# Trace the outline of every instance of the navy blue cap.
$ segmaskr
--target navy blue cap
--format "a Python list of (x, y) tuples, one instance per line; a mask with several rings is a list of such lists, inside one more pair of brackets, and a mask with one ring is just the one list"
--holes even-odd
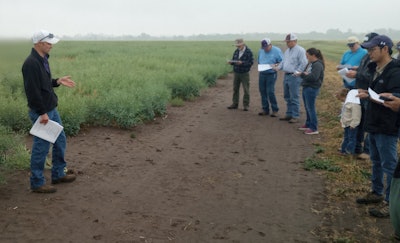
[(367, 49), (377, 46), (381, 47), (388, 46), (390, 50), (393, 46), (393, 43), (391, 39), (385, 35), (377, 35), (370, 40), (361, 44), (362, 48)]

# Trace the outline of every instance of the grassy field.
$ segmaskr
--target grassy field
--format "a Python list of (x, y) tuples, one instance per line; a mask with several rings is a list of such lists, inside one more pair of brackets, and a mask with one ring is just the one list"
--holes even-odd
[[(108, 42), (94, 41), (89, 42), (73, 41), (62, 41), (53, 47), (50, 60), (52, 71), (54, 77), (69, 75), (76, 81), (77, 87), (73, 89), (64, 88), (56, 89), (60, 102), (59, 111), (62, 118), (67, 135), (77, 135), (82, 126), (95, 125), (112, 126), (124, 128), (130, 128), (147, 120), (151, 120), (156, 116), (164, 114), (168, 103), (181, 105), (184, 100), (192, 99), (200, 94), (201, 89), (213, 85), (218, 77), (226, 75), (232, 68), (225, 61), (230, 59), (234, 48), (231, 41), (149, 41), (145, 42), (137, 41), (112, 41)], [(30, 52), (33, 45), (28, 41), (20, 42), (0, 42), (0, 118), (0, 165), (5, 165), (13, 167), (27, 167), (26, 163), (22, 163), (28, 155), (18, 141), (22, 135), (26, 134), (31, 126), (27, 113), (26, 99), (24, 94), (21, 70), (22, 63)], [(301, 41), (301, 45), (307, 48), (312, 46), (322, 50), (326, 59), (336, 65), (346, 47), (344, 43), (331, 41)], [(259, 41), (246, 42), (256, 55), (259, 46)], [(273, 44), (283, 48), (285, 43), (281, 41), (274, 41)], [(339, 80), (335, 72), (329, 78), (329, 72), (326, 79)], [(331, 87), (325, 84), (323, 93), (330, 93)], [(326, 70), (335, 70), (328, 66)], [(321, 94), (330, 98), (330, 95)]]
[[(218, 77), (226, 75), (231, 69), (226, 63), (233, 51), (232, 42), (219, 41), (211, 42), (170, 42), (166, 41), (142, 42), (88, 42), (62, 41), (52, 49), (50, 61), (53, 75), (57, 77), (70, 74), (77, 83), (76, 89), (61, 88), (56, 90), (60, 101), (59, 111), (64, 123), (66, 134), (71, 135), (78, 134), (81, 126), (94, 125), (114, 126), (124, 128), (128, 128), (165, 113), (167, 104), (171, 102), (178, 104), (199, 95), (201, 90), (214, 84)], [(334, 93), (342, 86), (342, 82), (335, 68), (346, 48), (345, 42), (331, 41), (298, 41), (305, 48), (314, 47), (320, 49), (325, 57), (326, 67), (324, 84), (317, 102), (317, 109), (320, 122), (321, 142), (315, 145), (315, 156), (306, 159), (305, 168), (309, 170), (317, 169), (326, 175), (328, 181), (327, 188), (329, 201), (347, 200), (368, 190), (367, 186), (370, 168), (366, 163), (362, 164), (351, 158), (345, 158), (337, 156), (337, 149), (341, 142), (343, 133), (338, 116), (342, 104), (334, 98)], [(21, 137), (26, 134), (31, 125), (28, 117), (21, 72), (21, 65), (30, 51), (32, 45), (28, 42), (0, 43), (0, 116), (0, 172), (12, 168), (29, 168), (29, 154), (21, 141)], [(334, 232), (332, 238), (350, 240), (354, 237), (354, 232)], [(255, 55), (259, 47), (259, 42), (247, 42)], [(273, 41), (273, 44), (283, 48), (285, 43), (281, 41)], [(376, 236), (381, 233), (376, 229)]]

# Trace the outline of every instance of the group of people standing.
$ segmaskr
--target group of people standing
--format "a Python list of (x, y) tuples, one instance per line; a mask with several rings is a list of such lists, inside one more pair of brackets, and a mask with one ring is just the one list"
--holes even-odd
[[(265, 116), (277, 117), (279, 109), (275, 94), (275, 85), (277, 78), (277, 71), (284, 71), (284, 77), (283, 81), (284, 89), (284, 99), (286, 103), (286, 114), (278, 119), (282, 121), (286, 121), (290, 123), (299, 123), (300, 111), (300, 87), (302, 87), (302, 97), (306, 112), (306, 122), (298, 128), (306, 134), (311, 135), (318, 134), (318, 122), (315, 102), (320, 90), (324, 77), (325, 62), (321, 51), (315, 48), (310, 48), (306, 50), (297, 43), (298, 37), (293, 33), (289, 33), (285, 38), (287, 49), (282, 53), (281, 49), (272, 45), (271, 40), (266, 38), (261, 41), (261, 47), (258, 52), (259, 78), (259, 90), (261, 97), (262, 110), (258, 115)], [(233, 55), (232, 60), (227, 62), (233, 66), (234, 75), (233, 94), (232, 104), (227, 109), (237, 109), (239, 102), (239, 92), (240, 84), (242, 83), (244, 92), (243, 99), (243, 110), (247, 111), (249, 106), (249, 72), (254, 60), (252, 52), (244, 43), (243, 39), (238, 39), (234, 42), (237, 48)]]
[[(400, 206), (390, 202), (399, 197), (400, 192), (390, 187), (398, 163), (397, 146), (400, 126), (399, 111), (390, 107), (394, 101), (394, 96), (400, 96), (400, 62), (392, 57), (393, 42), (389, 37), (372, 32), (366, 35), (362, 43), (355, 37), (348, 37), (348, 46), (350, 50), (344, 53), (338, 69), (346, 68), (343, 84), (345, 90), (338, 93), (338, 98), (344, 101), (341, 116), (342, 126), (345, 130), (344, 137), (340, 153), (347, 155), (367, 155), (372, 163), (371, 191), (362, 197), (357, 198), (356, 202), (360, 204), (379, 204), (369, 209), (369, 214), (377, 218), (391, 217), (396, 229), (396, 234), (400, 239), (400, 217), (395, 215), (400, 214)], [(400, 42), (397, 49), (400, 50)], [(343, 97), (339, 93), (344, 93)]]
[[(367, 155), (372, 164), (371, 191), (364, 196), (356, 199), (358, 204), (379, 204), (367, 210), (371, 216), (381, 218), (390, 217), (395, 230), (395, 238), (400, 240), (400, 163), (398, 163), (397, 145), (400, 131), (400, 61), (396, 60), (400, 54), (394, 55), (392, 49), (394, 45), (389, 37), (375, 33), (368, 33), (362, 43), (355, 37), (349, 37), (347, 45), (349, 50), (345, 52), (337, 69), (345, 69), (343, 87), (337, 94), (337, 98), (343, 102), (343, 106), (341, 114), (341, 122), (344, 129), (344, 139), (340, 150), (341, 154), (360, 155)], [(288, 47), (283, 54), (271, 45), (271, 41), (267, 39), (261, 40), (261, 48), (258, 53), (258, 65), (270, 65), (270, 68), (259, 72), (259, 86), (263, 110), (258, 115), (266, 115), (277, 116), (278, 108), (274, 91), (275, 82), (277, 77), (276, 73), (279, 69), (284, 72), (284, 97), (287, 107), (286, 113), (280, 120), (295, 123), (299, 122), (300, 96), (300, 89), (302, 85), (302, 96), (307, 116), (305, 124), (299, 127), (306, 134), (318, 134), (318, 121), (315, 106), (315, 102), (324, 78), (325, 65), (323, 56), (320, 50), (312, 47), (306, 50), (297, 44), (297, 36), (292, 33), (286, 36), (285, 40)], [(236, 71), (238, 66), (246, 64), (247, 76), (253, 61), (250, 53), (247, 60), (242, 60), (236, 54), (229, 63), (234, 66), (235, 79), (233, 104), (228, 109), (238, 109), (238, 92), (240, 84)], [(245, 107), (248, 111), (248, 93)], [(238, 49), (243, 48), (244, 44), (242, 40), (242, 45), (237, 45)], [(400, 52), (400, 41), (396, 47)], [(247, 48), (248, 53), (252, 52)]]

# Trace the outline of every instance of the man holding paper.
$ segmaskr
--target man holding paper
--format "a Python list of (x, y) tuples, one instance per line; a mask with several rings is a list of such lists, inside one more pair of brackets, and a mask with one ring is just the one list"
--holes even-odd
[(361, 48), (359, 39), (354, 36), (350, 36), (352, 37), (349, 37), (347, 41), (348, 41), (347, 45), (349, 49), (349, 50), (344, 53), (341, 59), (340, 63), (341, 64), (337, 66), (337, 71), (338, 69), (339, 73), (343, 78), (343, 83), (345, 88), (352, 89), (355, 87), (355, 79), (347, 78), (346, 74), (349, 70), (356, 69), (360, 64), (361, 60), (367, 52), (365, 49)]
[(228, 64), (232, 65), (234, 73), (233, 88), (232, 104), (226, 108), (231, 109), (237, 109), (239, 104), (239, 93), (240, 85), (242, 85), (244, 94), (243, 95), (243, 110), (248, 112), (250, 100), (250, 92), (249, 88), (250, 82), (250, 77), (249, 72), (253, 63), (253, 54), (250, 48), (244, 43), (243, 39), (235, 39), (235, 45), (237, 49), (234, 52), (231, 60), (228, 61)]
[[(400, 121), (398, 113), (383, 105), (384, 103), (380, 99), (378, 94), (385, 93), (400, 93), (400, 65), (391, 58), (393, 43), (391, 39), (384, 35), (379, 35), (364, 43), (361, 46), (368, 51), (371, 62), (368, 66), (368, 71), (371, 75), (369, 86), (369, 91), (359, 89), (359, 98), (369, 98), (370, 102), (368, 102), (366, 112), (365, 130), (369, 133), (370, 151), (370, 158), (372, 162), (372, 175), (371, 179), (372, 185), (371, 192), (361, 198), (357, 198), (357, 203), (366, 204), (381, 203), (380, 206), (369, 209), (370, 215), (376, 217), (389, 217), (389, 206), (391, 181), (397, 164), (397, 149), (398, 133), (400, 125)], [(386, 175), (386, 183), (384, 183), (384, 175)]]
[(284, 53), (283, 61), (274, 67), (276, 71), (277, 70), (282, 70), (285, 74), (283, 80), (284, 97), (286, 104), (287, 109), (285, 115), (285, 116), (278, 118), (283, 121), (287, 121), (290, 123), (298, 123), (300, 115), (300, 87), (302, 79), (298, 74), (303, 72), (308, 62), (306, 56), (306, 52), (304, 48), (297, 44), (298, 37), (293, 33), (289, 33), (285, 38), (287, 48)]
[[(275, 85), (277, 77), (277, 72), (272, 67), (280, 63), (283, 59), (283, 55), (281, 49), (272, 45), (270, 39), (266, 38), (261, 41), (261, 48), (258, 53), (258, 60), (259, 82), (259, 89), (261, 97), (262, 111), (258, 115), (269, 115), (269, 113), (271, 117), (276, 117), (279, 110), (275, 94)], [(271, 107), (272, 113), (270, 114), (270, 103)]]
[[(57, 79), (53, 79), (51, 73), (48, 61), (50, 49), (60, 40), (46, 30), (42, 30), (35, 33), (32, 38), (34, 46), (22, 67), (23, 81), (29, 109), (29, 116), (33, 125), (38, 119), (40, 124), (48, 124), (50, 120), (62, 124), (57, 108), (58, 100), (53, 88), (62, 85), (69, 87), (74, 87), (75, 83), (68, 75)], [(55, 187), (47, 184), (43, 173), (46, 159), (50, 148), (50, 142), (34, 135), (30, 163), (31, 170), (30, 183), (32, 192), (45, 193), (52, 193), (56, 191)], [(66, 137), (64, 131), (61, 132), (53, 144), (52, 155), (52, 169), (51, 176), (52, 184), (71, 182), (77, 178), (74, 174), (65, 174), (66, 162), (64, 158), (66, 146)]]

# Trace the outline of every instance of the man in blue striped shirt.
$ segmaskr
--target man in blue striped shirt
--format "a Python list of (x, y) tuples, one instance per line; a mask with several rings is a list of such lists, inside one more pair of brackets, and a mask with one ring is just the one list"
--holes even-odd
[(284, 57), (282, 62), (278, 66), (277, 64), (276, 70), (281, 70), (285, 72), (283, 83), (284, 87), (284, 98), (286, 102), (287, 106), (287, 110), (285, 116), (280, 118), (280, 120), (287, 121), (290, 123), (298, 123), (300, 114), (300, 84), (302, 80), (299, 74), (305, 70), (308, 61), (307, 61), (305, 49), (297, 44), (297, 35), (291, 33), (286, 36), (285, 40), (288, 47), (284, 53)]

